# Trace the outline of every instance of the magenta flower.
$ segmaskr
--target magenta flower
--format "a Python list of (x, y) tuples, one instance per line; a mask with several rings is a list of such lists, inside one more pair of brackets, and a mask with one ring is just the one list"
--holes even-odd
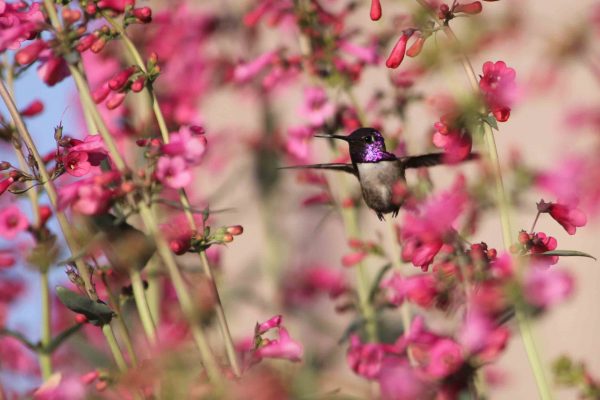
[(4, 249), (0, 250), (0, 270), (3, 269), (7, 269), (13, 266), (16, 262), (15, 257), (12, 251), (7, 249)]
[(434, 125), (435, 131), (432, 140), (435, 146), (444, 150), (445, 163), (455, 163), (466, 159), (471, 152), (472, 148), (472, 139), (469, 133), (465, 128), (457, 127), (453, 127), (452, 117), (450, 115), (446, 115), (441, 118), (440, 122), (436, 122)]
[(413, 34), (415, 30), (405, 30), (402, 34), (393, 48), (388, 57), (386, 61), (386, 67), (393, 69), (399, 67), (404, 58), (406, 50), (407, 43), (410, 38)]
[(17, 49), (23, 41), (33, 37), (35, 33), (46, 20), (42, 12), (40, 3), (33, 3), (28, 7), (27, 3), (20, 1), (10, 3), (1, 0), (0, 5), (0, 52), (4, 52), (7, 49)]
[(491, 362), (499, 355), (506, 346), (510, 337), (510, 330), (504, 326), (497, 326), (490, 317), (477, 308), (477, 304), (472, 304), (470, 313), (468, 312), (459, 332), (459, 340), (465, 352), (472, 356), (477, 356), (480, 361)]
[(61, 211), (70, 206), (75, 211), (87, 215), (96, 215), (107, 211), (115, 194), (115, 190), (111, 189), (109, 185), (118, 181), (121, 176), (116, 172), (113, 171), (86, 178), (61, 187), (58, 191), (58, 207)]
[(54, 55), (51, 49), (46, 49), (41, 53), (39, 58), (41, 63), (37, 70), (38, 75), (42, 80), (45, 83), (49, 86), (53, 86), (69, 76), (70, 74), (67, 64), (63, 58)]
[(542, 199), (538, 206), (538, 211), (542, 213), (549, 213), (553, 219), (557, 221), (570, 235), (575, 235), (577, 227), (582, 227), (586, 225), (587, 221), (586, 215), (579, 209), (565, 204), (553, 203), (545, 203)]
[(15, 238), (18, 234), (26, 230), (29, 225), (27, 218), (24, 213), (22, 213), (18, 206), (13, 204), (3, 208), (0, 212), (0, 236), (8, 240)]
[(281, 315), (277, 315), (262, 323), (257, 323), (255, 329), (255, 335), (260, 335), (270, 330), (275, 328), (279, 328), (282, 322), (282, 318), (283, 318)]
[(91, 165), (88, 161), (88, 153), (80, 151), (69, 151), (65, 158), (63, 160), (66, 172), (71, 175), (76, 177), (80, 177), (85, 175), (90, 172)]
[(377, 343), (362, 343), (357, 335), (352, 335), (350, 339), (350, 346), (347, 352), (347, 362), (350, 367), (355, 373), (368, 379), (375, 379), (378, 377), (383, 359), (385, 354), (383, 346)]
[(170, 157), (163, 156), (158, 159), (156, 174), (157, 178), (165, 185), (174, 189), (180, 189), (190, 184), (192, 180), (192, 174), (184, 158), (180, 156)]
[(321, 126), (330, 118), (335, 114), (335, 105), (328, 100), (325, 90), (320, 87), (307, 87), (304, 92), (305, 100), (299, 111), (300, 115), (307, 119), (315, 127)]
[(460, 345), (451, 339), (444, 338), (435, 342), (428, 354), (429, 361), (425, 369), (426, 373), (435, 378), (444, 378), (457, 371), (462, 365), (464, 361), (462, 354), (462, 350)]
[(524, 280), (524, 294), (527, 301), (535, 306), (545, 308), (558, 303), (569, 297), (573, 293), (574, 281), (571, 275), (562, 270), (556, 269), (545, 269), (534, 265), (528, 270)]
[(404, 400), (427, 399), (433, 396), (435, 389), (422, 373), (418, 370), (411, 367), (408, 361), (390, 357), (387, 357), (384, 361), (380, 369), (378, 380), (381, 391), (381, 398), (384, 400)]
[(431, 307), (434, 303), (435, 298), (437, 294), (436, 283), (435, 277), (430, 274), (424, 274), (414, 275), (404, 278), (398, 273), (394, 273), (391, 277), (382, 282), (381, 287), (385, 289), (388, 301), (395, 305), (400, 305), (403, 301), (407, 300), (422, 307), (427, 308)]
[(558, 261), (559, 257), (555, 255), (553, 256), (539, 255), (542, 253), (549, 251), (555, 250), (557, 247), (557, 240), (551, 236), (547, 236), (544, 232), (540, 232), (529, 235), (529, 240), (527, 244), (527, 247), (532, 255), (531, 260), (539, 264), (542, 264), (546, 266), (555, 265)]
[(297, 126), (288, 128), (288, 136), (286, 137), (285, 148), (287, 153), (292, 156), (293, 159), (298, 162), (307, 162), (310, 155), (310, 143), (314, 132), (313, 128), (306, 126)]
[(285, 359), (297, 362), (301, 360), (303, 355), (303, 346), (298, 342), (292, 339), (287, 331), (284, 327), (279, 327), (279, 338), (275, 340), (265, 340), (266, 344), (255, 350), (255, 355), (261, 358), (270, 358)]
[(511, 107), (514, 102), (517, 95), (517, 89), (515, 81), (516, 74), (515, 70), (509, 67), (502, 61), (494, 63), (487, 61), (483, 66), (483, 75), (480, 80), (479, 85), (487, 104), (497, 120), (501, 122), (507, 121), (510, 115)]
[(85, 384), (82, 380), (75, 376), (63, 377), (61, 373), (55, 373), (33, 393), (33, 400), (56, 400), (60, 399), (69, 400), (77, 400), (87, 397), (86, 394)]
[(206, 151), (207, 141), (202, 128), (195, 126), (181, 126), (178, 132), (171, 133), (170, 138), (170, 143), (161, 145), (161, 150), (164, 154), (172, 157), (177, 156), (182, 156), (186, 162), (192, 165), (198, 164), (201, 160)]
[(277, 60), (277, 54), (274, 50), (261, 55), (255, 59), (251, 61), (243, 63), (238, 64), (235, 68), (233, 72), (233, 78), (235, 82), (242, 83), (246, 82), (251, 80), (272, 64)]

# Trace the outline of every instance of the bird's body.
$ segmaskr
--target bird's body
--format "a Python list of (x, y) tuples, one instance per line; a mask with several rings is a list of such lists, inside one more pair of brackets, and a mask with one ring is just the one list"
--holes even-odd
[[(392, 213), (395, 218), (403, 201), (394, 198), (394, 187), (400, 182), (405, 182), (405, 169), (410, 168), (428, 167), (443, 163), (443, 154), (437, 153), (399, 158), (392, 153), (387, 152), (383, 137), (380, 132), (372, 128), (359, 128), (347, 136), (332, 135), (328, 136), (317, 136), (348, 141), (352, 164), (331, 163), (327, 164), (318, 164), (284, 167), (286, 169), (303, 169), (308, 168), (341, 171), (353, 174), (358, 178), (361, 187), (363, 198), (368, 207), (375, 211), (379, 219), (383, 220), (383, 215)], [(474, 158), (476, 154), (469, 157)]]

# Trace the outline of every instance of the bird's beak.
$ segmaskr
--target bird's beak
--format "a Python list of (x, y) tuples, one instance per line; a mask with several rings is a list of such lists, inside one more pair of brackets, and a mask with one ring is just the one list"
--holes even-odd
[(347, 136), (339, 135), (315, 135), (315, 137), (323, 138), (338, 139), (346, 141), (350, 141), (349, 140)]

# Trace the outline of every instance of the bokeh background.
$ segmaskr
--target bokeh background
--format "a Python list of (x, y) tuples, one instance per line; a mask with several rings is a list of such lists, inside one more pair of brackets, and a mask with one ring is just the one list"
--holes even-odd
[[(219, 283), (234, 337), (241, 338), (251, 333), (256, 322), (277, 313), (284, 313), (291, 332), (309, 348), (335, 352), (340, 364), (337, 377), (320, 376), (324, 389), (360, 387), (365, 384), (343, 366), (344, 347), (336, 347), (347, 317), (336, 315), (333, 302), (326, 298), (319, 299), (306, 314), (284, 310), (285, 280), (291, 270), (318, 263), (341, 269), (341, 257), (349, 251), (340, 217), (330, 207), (304, 207), (301, 201), (313, 192), (296, 181), (294, 173), (279, 173), (277, 184), (267, 196), (261, 192), (256, 180), (257, 151), (248, 151), (260, 140), (267, 106), (282, 127), (301, 123), (302, 84), (280, 96), (274, 95), (267, 103), (254, 92), (224, 86), (211, 91), (197, 106), (209, 143), (209, 157), (197, 173), (194, 185), (195, 198), (208, 201), (213, 209), (230, 209), (214, 217), (224, 225), (244, 225), (244, 234), (221, 252)], [(506, 163), (517, 150), (526, 164), (536, 168), (556, 170), (570, 154), (588, 153), (598, 141), (598, 126), (575, 128), (566, 119), (571, 112), (599, 105), (600, 78), (589, 65), (600, 64), (600, 51), (593, 40), (586, 45), (586, 55), (568, 54), (557, 61), (556, 51), (577, 38), (580, 31), (598, 29), (589, 20), (600, 4), (593, 0), (561, 1), (502, 0), (496, 3), (485, 3), (484, 14), (478, 17), (492, 25), (500, 19), (507, 20), (499, 39), (471, 57), (477, 72), (485, 61), (502, 60), (515, 69), (521, 94), (509, 121), (501, 125), (496, 137), (501, 159)], [(535, 323), (535, 335), (540, 353), (547, 367), (562, 353), (585, 362), (594, 376), (600, 376), (600, 309), (600, 265), (591, 259), (563, 258), (555, 268), (566, 268), (576, 277), (576, 290), (572, 299), (554, 309)], [(42, 149), (51, 150), (53, 127), (62, 121), (68, 134), (81, 137), (86, 133), (81, 125), (73, 84), (68, 80), (48, 89), (31, 69), (16, 85), (17, 102), (22, 106), (34, 99), (41, 99), (46, 107), (42, 115), (30, 120), (29, 127)], [(491, 399), (535, 399), (537, 391), (519, 335), (515, 334), (506, 352), (493, 368), (501, 375), (504, 383), (490, 392)], [(429, 132), (436, 118), (426, 106), (408, 107), (406, 121), (386, 119), (384, 134), (401, 132), (411, 154), (431, 150)], [(587, 225), (571, 237), (549, 218), (541, 218), (537, 229), (556, 236), (560, 248), (580, 250), (600, 257), (600, 225), (596, 214), (590, 213)], [(262, 51), (283, 42), (294, 47), (294, 33), (282, 34), (261, 26), (262, 33), (253, 47), (225, 38), (211, 46), (227, 55), (237, 54), (240, 61), (253, 58)], [(419, 83), (419, 90), (427, 96), (442, 92), (457, 93), (468, 91), (468, 82), (458, 62), (449, 58), (427, 81)], [(24, 330), (31, 339), (39, 336), (39, 295), (33, 282), (10, 315), (9, 325)], [(359, 102), (365, 104), (374, 89), (389, 86), (388, 72), (382, 59), (378, 65), (366, 68), (363, 82), (353, 90)], [(534, 188), (526, 194), (522, 203), (513, 213), (513, 227), (528, 230), (535, 214), (535, 202), (548, 195)], [(389, 250), (389, 225), (379, 222), (373, 213), (363, 207), (360, 212), (360, 231), (363, 238), (379, 238)], [(490, 212), (483, 220), (477, 238), (498, 249), (502, 248), (499, 217)], [(236, 1), (202, 2), (189, 1), (190, 10), (241, 13), (248, 4)], [(472, 174), (477, 166), (466, 165), (452, 168), (440, 167), (430, 172), (437, 188), (448, 187), (458, 172)], [(367, 31), (381, 29), (380, 25), (369, 20), (367, 2), (360, 2), (361, 11), (351, 21)], [(327, 142), (316, 139), (310, 145), (313, 160), (328, 160), (332, 157)], [(385, 15), (414, 7), (410, 1), (383, 1)], [(345, 176), (331, 176), (336, 183), (357, 190), (357, 183)], [(455, 24), (460, 40), (473, 33), (458, 19)], [(31, 283), (38, 277), (24, 266), (15, 271)], [(64, 271), (58, 268), (51, 275), (54, 285), (65, 280)], [(574, 399), (573, 391), (557, 390), (558, 399)], [(10, 375), (10, 380), (25, 387), (33, 384)], [(169, 6), (167, 2), (151, 2), (154, 11)], [(548, 74), (549, 68), (558, 63), (559, 67), (554, 78)], [(2, 159), (11, 159), (10, 150), (2, 148)], [(415, 61), (408, 59), (399, 69), (410, 68)], [(353, 280), (353, 271), (347, 270), (348, 279)], [(444, 46), (443, 41), (428, 46)], [(335, 98), (344, 94), (329, 93)]]

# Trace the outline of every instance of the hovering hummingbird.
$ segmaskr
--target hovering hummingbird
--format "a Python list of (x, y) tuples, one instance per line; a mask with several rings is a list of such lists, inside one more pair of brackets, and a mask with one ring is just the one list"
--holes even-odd
[[(393, 201), (393, 188), (396, 183), (405, 181), (405, 170), (409, 168), (415, 168), (435, 166), (443, 163), (443, 153), (434, 153), (415, 156), (399, 157), (387, 151), (382, 134), (375, 129), (364, 127), (353, 131), (349, 136), (337, 135), (314, 135), (318, 137), (331, 138), (347, 141), (349, 145), (351, 164), (338, 163), (316, 164), (284, 167), (281, 169), (305, 169), (309, 168), (341, 171), (353, 174), (358, 178), (364, 200), (368, 207), (374, 210), (380, 220), (384, 220), (384, 214), (392, 213), (392, 217), (396, 217), (402, 204)], [(477, 154), (471, 154), (469, 159), (477, 158)]]

